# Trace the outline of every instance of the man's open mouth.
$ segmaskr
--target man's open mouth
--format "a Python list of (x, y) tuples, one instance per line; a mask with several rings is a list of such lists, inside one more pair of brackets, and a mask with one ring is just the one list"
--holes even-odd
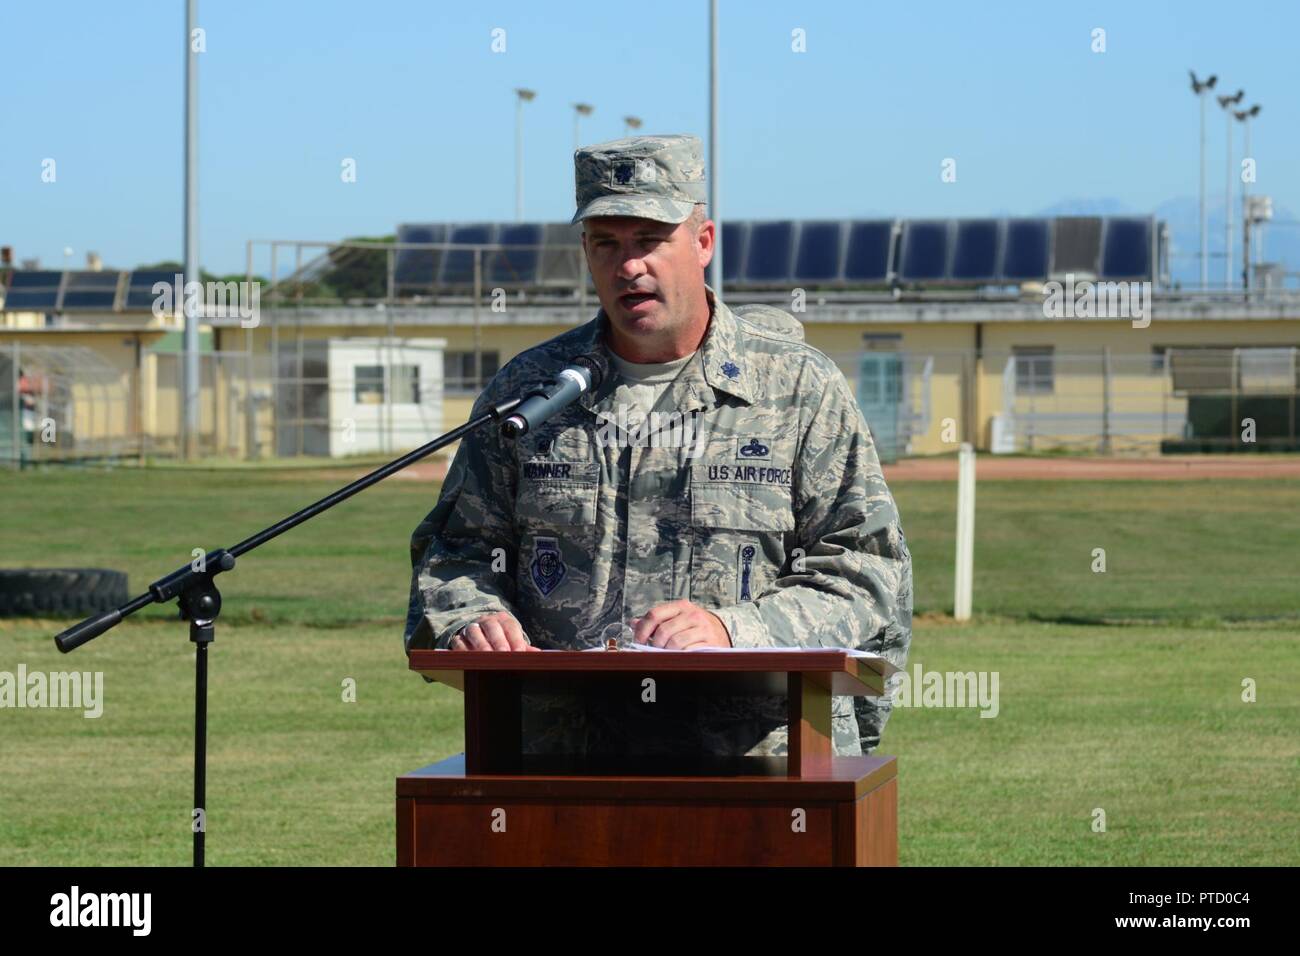
[(652, 293), (644, 293), (634, 292), (632, 293), (626, 293), (620, 296), (620, 301), (624, 306), (632, 307), (644, 302), (657, 299), (656, 295)]

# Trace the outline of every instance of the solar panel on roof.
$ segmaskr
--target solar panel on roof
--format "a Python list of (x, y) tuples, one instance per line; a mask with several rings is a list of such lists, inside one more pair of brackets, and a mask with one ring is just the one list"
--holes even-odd
[(754, 223), (750, 226), (744, 281), (752, 283), (773, 283), (790, 281), (794, 246), (795, 222), (788, 220)]
[[(910, 282), (1009, 282), (1041, 280), (1067, 266), (1087, 273), (1094, 257), (1101, 276), (1114, 279), (1142, 279), (1151, 276), (1153, 220), (1137, 217), (1063, 217), (1056, 219), (886, 220), (728, 221), (723, 224), (724, 279), (728, 284), (806, 282), (885, 283), (895, 276)], [(398, 227), (399, 242), (452, 242), (530, 247), (483, 253), (484, 284), (571, 284), (589, 280), (581, 253), (580, 227), (564, 223), (473, 223), (469, 224), (408, 224)], [(473, 255), (468, 251), (400, 250), (396, 259), (397, 286), (432, 288), (436, 282), (468, 285), (473, 279)], [(132, 308), (148, 307), (154, 298), (150, 288), (154, 281), (172, 281), (172, 273), (156, 272), (131, 275), (126, 305)], [(54, 278), (39, 299), (49, 309), (61, 273), (50, 272)], [(15, 303), (36, 301), (19, 286), (10, 296)], [(69, 281), (70, 302), (84, 303), (81, 288)]]
[(543, 229), (543, 246), (540, 267), (540, 281), (544, 284), (566, 285), (571, 286), (576, 284), (586, 272), (579, 227), (567, 223), (546, 223)]
[[(394, 283), (398, 289), (414, 287), (429, 290), (436, 282), (443, 254), (442, 250), (422, 249), (398, 249), (394, 265)], [(406, 224), (398, 227), (397, 243), (438, 243), (446, 241), (446, 224)]]
[(106, 272), (80, 271), (69, 273), (61, 308), (76, 310), (111, 310), (115, 304), (116, 292), (120, 276), (120, 272)]
[(1002, 279), (1011, 282), (1045, 279), (1048, 273), (1050, 245), (1050, 222), (1046, 219), (1008, 219), (1005, 228)]
[(738, 281), (743, 273), (748, 244), (750, 224), (745, 221), (724, 221), (722, 229), (723, 277), (725, 283)]
[(541, 244), (543, 240), (543, 226), (535, 223), (501, 225), (497, 242), (503, 245), (531, 247), (527, 248), (499, 250), (486, 255), (486, 271), (487, 281), (497, 284), (532, 285), (537, 279)]
[(52, 310), (56, 308), (59, 289), (63, 274), (57, 271), (37, 271), (21, 270), (11, 273), (8, 290), (5, 297), (4, 308), (8, 311), (35, 310)]
[(153, 304), (160, 294), (153, 291), (154, 284), (161, 282), (172, 288), (172, 296), (175, 296), (176, 272), (163, 270), (139, 270), (131, 273), (128, 279), (127, 294), (124, 307), (131, 310), (142, 309), (152, 309)]
[(849, 227), (844, 272), (845, 280), (859, 282), (883, 282), (889, 279), (894, 225), (893, 220), (853, 221)]
[(992, 219), (962, 220), (957, 223), (952, 266), (950, 276), (953, 280), (992, 283), (998, 280), (998, 262), (1001, 249), (1001, 230), (999, 221)]
[(900, 276), (904, 281), (943, 280), (948, 274), (951, 225), (948, 220), (916, 220), (904, 222), (903, 227)]
[[(474, 252), (470, 250), (454, 250), (446, 253), (443, 259), (439, 280), (440, 284), (472, 284), (474, 279)], [(494, 242), (498, 228), (496, 224), (464, 224), (451, 226), (448, 241), (455, 244), (489, 244)], [(484, 266), (488, 257), (488, 253), (483, 253)]]
[(838, 221), (808, 221), (801, 223), (794, 275), (795, 281), (810, 282), (839, 280), (841, 271), (842, 236), (843, 224)]
[(1107, 218), (1104, 227), (1104, 244), (1101, 274), (1103, 278), (1135, 280), (1152, 279), (1151, 248), (1151, 220), (1143, 218)]
[(1079, 273), (1096, 274), (1099, 268), (1101, 248), (1101, 230), (1102, 220), (1098, 217), (1059, 217), (1053, 222), (1052, 274)]

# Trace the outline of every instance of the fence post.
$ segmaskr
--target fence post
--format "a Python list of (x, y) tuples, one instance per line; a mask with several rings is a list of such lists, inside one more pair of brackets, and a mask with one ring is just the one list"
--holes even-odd
[(385, 310), (385, 366), (383, 372), (383, 390), (384, 402), (383, 417), (384, 423), (381, 447), (385, 453), (391, 453), (395, 446), (393, 421), (393, 395), (394, 371), (393, 346), (395, 335), (393, 312), (395, 305), (395, 250), (391, 245), (387, 251), (387, 267), (388, 273), (387, 302)]
[(1292, 365), (1290, 378), (1292, 385), (1292, 393), (1288, 408), (1288, 428), (1289, 442), (1293, 451), (1296, 441), (1296, 413), (1297, 391), (1296, 385), (1300, 380), (1300, 365), (1298, 361), (1300, 357), (1300, 350), (1292, 346), (1291, 353)]
[(955, 620), (965, 621), (971, 618), (973, 573), (973, 533), (975, 513), (975, 452), (970, 442), (963, 442), (960, 447), (958, 462), (958, 484), (954, 616)]
[(1161, 373), (1162, 377), (1161, 390), (1161, 442), (1169, 435), (1168, 414), (1168, 401), (1170, 389), (1169, 362), (1170, 350), (1166, 348), (1161, 354)]
[(13, 345), (11, 383), (12, 425), (12, 439), (14, 450), (14, 468), (20, 470), (22, 466), (22, 428), (21, 405), (19, 393), (20, 371), (20, 342), (16, 340)]
[(302, 283), (301, 279), (302, 257), (302, 247), (300, 243), (295, 243), (295, 258), (294, 275), (296, 279), (295, 300), (295, 328), (297, 365), (296, 369), (297, 381), (297, 391), (296, 411), (298, 416), (297, 437), (297, 456), (305, 455), (305, 427), (306, 423), (305, 406), (304, 361), (304, 345), (301, 316), (302, 302)]
[(481, 258), (482, 248), (476, 246), (473, 253), (474, 257), (473, 341), (474, 347), (474, 383), (473, 388), (476, 392), (482, 388), (480, 303), (482, 296), (482, 262)]
[(976, 424), (973, 420), (972, 397), (972, 375), (970, 367), (973, 361), (973, 353), (964, 349), (960, 355), (959, 372), (959, 413), (962, 421), (961, 436), (962, 441), (973, 441)]
[(1103, 402), (1102, 415), (1102, 430), (1101, 453), (1107, 455), (1111, 454), (1111, 425), (1110, 420), (1112, 401), (1112, 381), (1111, 356), (1109, 346), (1103, 346), (1102, 351)]
[(280, 411), (281, 405), (279, 341), (279, 316), (278, 307), (275, 303), (277, 288), (278, 260), (278, 245), (273, 240), (270, 247), (270, 267), (269, 288), (271, 304), (270, 317), (271, 321), (269, 350), (271, 367), (269, 377), (271, 392), (271, 457), (280, 456), (280, 440), (281, 430)]
[(135, 344), (135, 409), (137, 460), (138, 465), (143, 466), (146, 456), (146, 421), (145, 372), (144, 367), (146, 359), (145, 352), (139, 334), (137, 334)]
[(1238, 417), (1239, 350), (1236, 348), (1231, 349), (1230, 378), (1231, 397), (1230, 402), (1229, 441), (1228, 450), (1233, 450), (1237, 446), (1240, 427)]
[[(255, 325), (245, 329), (244, 383), (245, 407), (245, 460), (252, 461), (256, 459), (255, 443), (256, 439), (256, 404), (254, 396), (253, 373), (253, 356), (255, 345), (255, 336), (254, 329), (260, 322), (260, 290), (258, 296), (258, 314), (254, 319)], [(251, 301), (253, 293), (253, 259), (254, 251), (253, 244), (250, 239), (246, 244), (246, 260), (245, 293)]]

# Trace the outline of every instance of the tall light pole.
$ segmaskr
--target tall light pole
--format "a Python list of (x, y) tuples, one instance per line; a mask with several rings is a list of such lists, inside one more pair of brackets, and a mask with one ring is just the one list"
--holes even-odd
[(573, 138), (574, 152), (576, 153), (580, 147), (579, 121), (582, 116), (590, 116), (595, 109), (592, 105), (584, 103), (573, 103), (574, 112)]
[(624, 132), (625, 136), (630, 135), (633, 130), (639, 129), (642, 125), (642, 120), (636, 116), (624, 116)]
[[(199, 266), (198, 239), (197, 163), (198, 153), (198, 56), (193, 39), (197, 21), (197, 0), (187, 0), (185, 35), (186, 64), (185, 79), (184, 199), (183, 236), (184, 284), (201, 281)], [(194, 297), (185, 294), (184, 288), (175, 291), (182, 296), (184, 314), (183, 411), (183, 456), (191, 459), (196, 453), (199, 422), (199, 395), (200, 387), (198, 341), (199, 317), (196, 313)]]
[(1227, 157), (1225, 175), (1225, 289), (1230, 289), (1232, 285), (1231, 271), (1232, 267), (1231, 247), (1232, 235), (1231, 197), (1232, 177), (1232, 129), (1231, 124), (1233, 117), (1231, 107), (1240, 103), (1245, 93), (1240, 88), (1235, 95), (1222, 95), (1217, 97), (1218, 103), (1225, 112)]
[(1208, 259), (1206, 201), (1206, 159), (1205, 155), (1206, 139), (1205, 133), (1206, 101), (1206, 93), (1214, 88), (1217, 82), (1217, 75), (1211, 75), (1203, 82), (1198, 81), (1194, 72), (1190, 71), (1192, 89), (1200, 101), (1200, 165), (1199, 188), (1200, 264), (1200, 289), (1205, 290), (1208, 284)]
[[(1249, 208), (1249, 192), (1247, 180), (1243, 177), (1241, 190), (1242, 194), (1243, 222), (1243, 289), (1249, 289), (1250, 279), (1251, 231), (1252, 224)], [(1254, 104), (1249, 110), (1233, 111), (1234, 117), (1245, 125), (1243, 159), (1252, 160), (1250, 134), (1250, 119), (1258, 114), (1261, 108), (1259, 104)]]
[(535, 91), (516, 87), (515, 92), (517, 96), (516, 105), (516, 188), (515, 217), (516, 221), (522, 221), (523, 215), (523, 104), (534, 99), (536, 95)]
[(719, 76), (718, 51), (718, 0), (710, 0), (709, 107), (708, 209), (710, 218), (715, 222), (715, 250), (709, 266), (711, 285), (719, 299), (723, 299), (723, 263), (722, 220), (720, 206), (720, 162), (718, 124)]

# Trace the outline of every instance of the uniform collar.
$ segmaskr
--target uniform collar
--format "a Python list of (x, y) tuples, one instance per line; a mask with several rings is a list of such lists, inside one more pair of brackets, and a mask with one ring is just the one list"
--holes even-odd
[[(711, 307), (710, 325), (696, 359), (688, 363), (665, 395), (666, 407), (704, 407), (707, 394), (722, 392), (752, 404), (754, 400), (752, 373), (747, 360), (744, 336), (733, 313), (716, 295), (710, 286), (705, 284), (706, 297)], [(603, 377), (601, 386), (583, 395), (579, 403), (591, 410), (611, 399), (615, 386), (616, 371), (607, 344), (608, 318), (602, 306), (579, 343), (579, 350), (593, 356), (601, 366)]]
[(706, 294), (712, 309), (710, 328), (701, 348), (704, 378), (715, 390), (725, 392), (751, 404), (754, 400), (752, 371), (749, 366), (747, 349), (743, 334), (733, 313), (706, 283)]

